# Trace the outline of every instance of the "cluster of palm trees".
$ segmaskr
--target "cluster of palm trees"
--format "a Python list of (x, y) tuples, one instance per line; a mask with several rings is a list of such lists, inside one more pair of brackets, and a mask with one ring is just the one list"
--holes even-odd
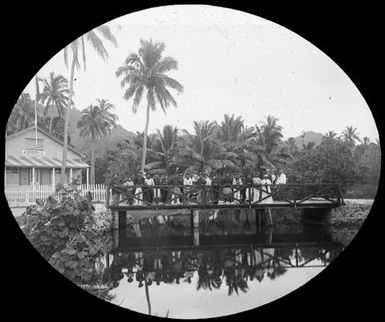
[[(193, 173), (202, 172), (245, 171), (254, 170), (262, 166), (271, 167), (277, 166), (279, 162), (283, 163), (289, 157), (281, 146), (285, 145), (282, 140), (282, 127), (277, 124), (278, 119), (272, 116), (267, 116), (260, 126), (246, 127), (243, 118), (225, 114), (222, 123), (207, 121), (193, 121), (193, 131), (181, 130), (171, 125), (164, 126), (162, 130), (158, 130), (147, 137), (146, 157), (147, 161), (144, 167), (145, 172), (174, 174), (180, 172), (188, 172)], [(143, 162), (144, 138), (143, 133), (137, 132), (135, 137), (126, 140), (125, 144), (118, 145), (125, 157), (129, 157), (137, 166), (129, 171), (136, 172), (140, 170), (139, 164)]]
[(82, 117), (78, 122), (77, 127), (80, 128), (80, 137), (91, 137), (91, 165), (90, 182), (95, 184), (95, 144), (97, 139), (108, 134), (112, 128), (116, 127), (117, 116), (109, 111), (115, 107), (108, 100), (102, 99), (97, 99), (98, 105), (91, 105), (87, 108), (82, 111)]
[[(61, 75), (56, 75), (52, 72), (48, 79), (42, 79), (35, 75), (36, 84), (35, 111), (29, 107), (33, 104), (28, 94), (22, 94), (17, 103), (10, 117), (7, 133), (10, 133), (32, 125), (35, 118), (40, 119), (40, 126), (49, 119), (48, 130), (50, 134), (55, 129), (55, 134), (63, 140), (64, 145), (62, 158), (61, 181), (65, 183), (65, 171), (67, 159), (67, 152), (69, 140), (69, 122), (70, 110), (73, 105), (74, 86), (74, 82), (75, 69), (86, 68), (86, 43), (104, 60), (108, 59), (108, 53), (101, 38), (109, 41), (117, 47), (117, 42), (108, 25), (101, 25), (76, 39), (63, 49), (65, 65), (70, 68), (69, 75), (69, 82)], [(34, 115), (36, 110), (36, 105), (39, 101), (45, 104), (44, 115)], [(96, 133), (100, 132), (99, 130), (95, 131), (83, 129), (83, 134), (88, 133), (94, 138)], [(39, 93), (39, 80), (44, 83), (43, 93)], [(63, 128), (61, 133), (57, 133), (59, 128)], [(54, 123), (59, 123), (63, 125), (58, 127)], [(91, 113), (92, 108), (88, 108), (88, 113)], [(57, 112), (58, 116), (54, 116)], [(109, 114), (108, 118), (112, 118)]]
[[(33, 125), (35, 122), (35, 117), (38, 119), (36, 121), (38, 127), (43, 129), (59, 139), (63, 141), (64, 133), (64, 111), (67, 105), (67, 100), (68, 98), (65, 94), (67, 89), (63, 85), (67, 81), (61, 75), (55, 76), (52, 72), (49, 79), (41, 79), (45, 84), (42, 93), (38, 95), (38, 104), (36, 110), (36, 117), (35, 114), (35, 103), (28, 93), (22, 93), (16, 103), (9, 117), (6, 131), (8, 135), (26, 128)], [(41, 109), (41, 103), (45, 105)]]
[(331, 142), (334, 140), (342, 140), (350, 146), (353, 147), (357, 144), (357, 142), (361, 143), (364, 145), (369, 145), (370, 143), (370, 138), (366, 137), (360, 138), (359, 135), (357, 128), (356, 128), (352, 126), (347, 126), (343, 131), (339, 137), (338, 134), (333, 131), (329, 131), (325, 133), (322, 139), (323, 142)]

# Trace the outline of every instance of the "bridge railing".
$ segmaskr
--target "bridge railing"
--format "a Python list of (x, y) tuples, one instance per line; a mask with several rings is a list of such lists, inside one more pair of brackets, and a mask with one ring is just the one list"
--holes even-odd
[[(254, 205), (266, 203), (271, 203), (279, 201), (295, 207), (308, 202), (325, 201), (338, 205), (344, 202), (339, 185), (335, 183), (325, 183), (321, 184), (296, 184), (274, 185), (205, 185), (161, 185), (147, 186), (143, 185), (127, 186), (106, 186), (106, 201), (108, 206), (142, 207), (167, 206), (194, 205), (202, 207), (227, 203), (243, 205)], [(109, 197), (112, 192), (112, 198)]]

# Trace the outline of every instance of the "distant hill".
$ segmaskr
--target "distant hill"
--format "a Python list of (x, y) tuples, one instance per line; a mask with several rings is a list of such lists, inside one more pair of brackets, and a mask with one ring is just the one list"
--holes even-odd
[(322, 141), (323, 134), (314, 132), (312, 131), (308, 131), (310, 132), (305, 132), (303, 137), (300, 135), (296, 137), (295, 136), (295, 141), (298, 148), (301, 149), (302, 149), (302, 144), (306, 144), (305, 145), (309, 142), (315, 142), (315, 146), (318, 146)]
[[(120, 125), (117, 125), (117, 127), (111, 130), (111, 132), (108, 136), (104, 137), (97, 141), (95, 151), (95, 156), (97, 157), (101, 156), (106, 153), (107, 150), (115, 148), (117, 143), (122, 142), (126, 139), (132, 138), (135, 134), (125, 129)], [(83, 138), (79, 136), (80, 131), (77, 127), (77, 122), (81, 119), (82, 113), (78, 109), (74, 108), (70, 111), (69, 131), (71, 138), (71, 142), (76, 149), (89, 156), (91, 151), (91, 138)]]

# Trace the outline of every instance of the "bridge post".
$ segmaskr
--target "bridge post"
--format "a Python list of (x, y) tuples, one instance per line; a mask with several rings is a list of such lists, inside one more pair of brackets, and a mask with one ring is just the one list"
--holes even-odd
[(199, 244), (199, 210), (192, 210), (192, 226), (193, 244), (194, 246), (198, 246)]
[(257, 228), (261, 226), (261, 221), (260, 210), (257, 208), (254, 209), (255, 213), (255, 218), (256, 226)]
[(271, 212), (271, 209), (270, 208), (266, 208), (265, 210), (264, 208), (265, 215), (267, 219), (268, 224), (269, 226), (273, 226), (273, 220)]
[(119, 220), (118, 227), (119, 225), (119, 230), (125, 230), (126, 228), (127, 215), (127, 211), (123, 211), (119, 212)]

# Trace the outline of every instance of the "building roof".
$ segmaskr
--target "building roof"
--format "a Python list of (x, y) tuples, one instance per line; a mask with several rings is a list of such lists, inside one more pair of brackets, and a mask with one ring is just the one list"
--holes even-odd
[[(61, 168), (61, 161), (58, 157), (36, 155), (20, 156), (15, 156), (7, 155), (5, 161), (5, 166), (10, 167), (24, 167), (47, 168)], [(66, 167), (71, 168), (87, 168), (90, 166), (79, 158), (74, 159), (67, 159)]]
[[(35, 125), (33, 125), (24, 129), (14, 133), (6, 137), (6, 139), (7, 141), (13, 138), (28, 132), (28, 131), (33, 130), (35, 129)], [(47, 136), (51, 139), (57, 143), (61, 145), (64, 145), (63, 142), (58, 139), (52, 135), (48, 133), (42, 129), (38, 127), (37, 130)], [(68, 150), (70, 150), (75, 153), (79, 155), (80, 157), (85, 158), (85, 156), (84, 154), (68, 145)]]

